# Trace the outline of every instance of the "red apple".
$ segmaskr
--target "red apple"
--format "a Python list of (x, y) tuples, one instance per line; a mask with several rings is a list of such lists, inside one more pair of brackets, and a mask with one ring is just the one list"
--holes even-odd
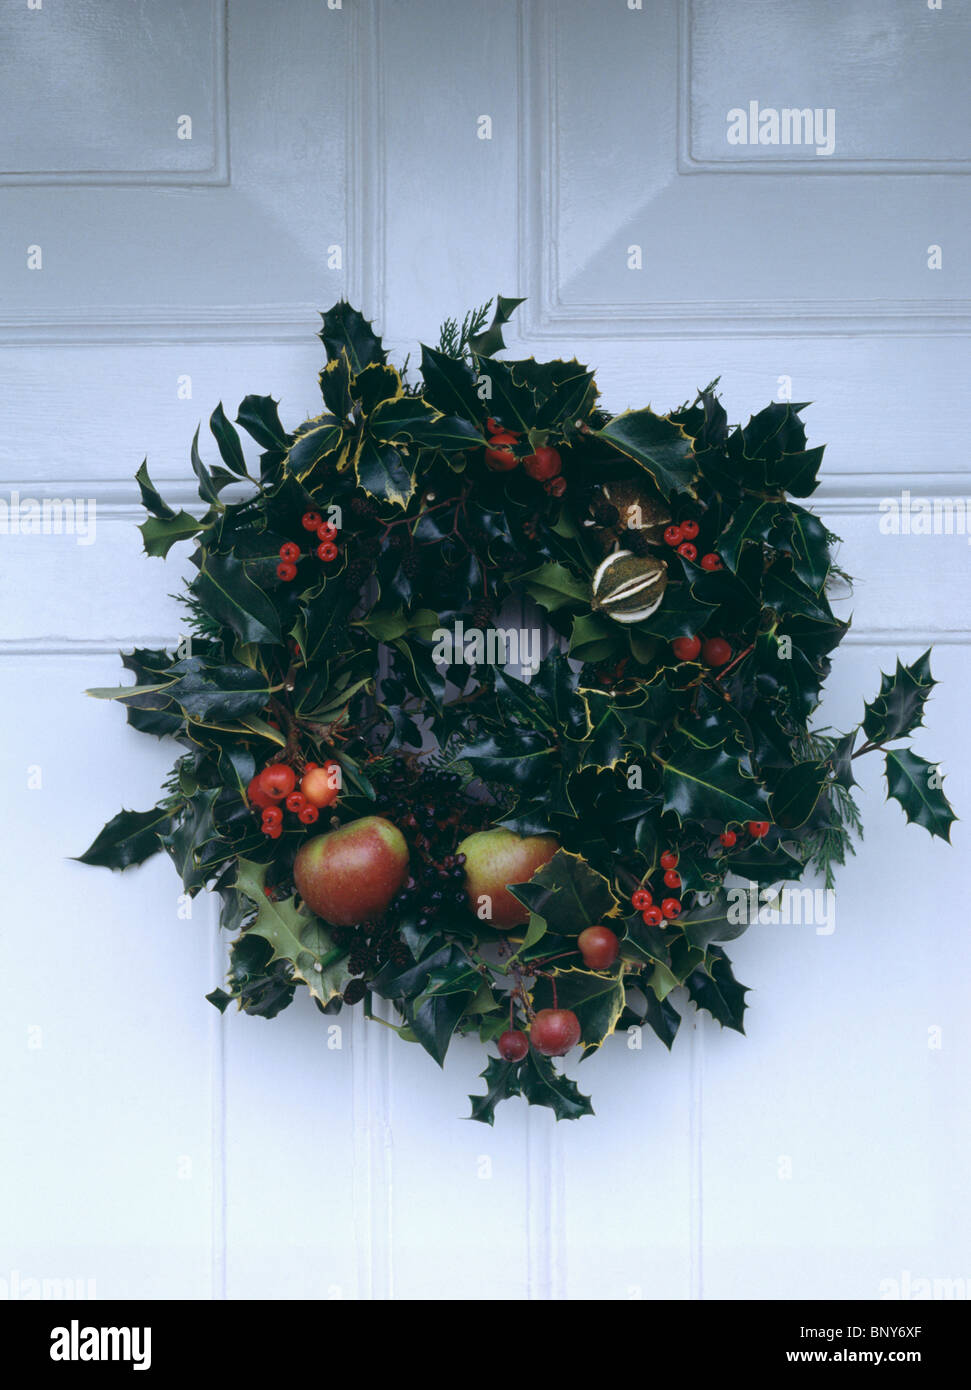
[(466, 889), (474, 911), (478, 910), (480, 897), (491, 899), (485, 919), (495, 927), (505, 930), (526, 924), (529, 919), (529, 910), (508, 891), (507, 885), (522, 883), (528, 880), (536, 870), (551, 859), (559, 847), (556, 839), (551, 836), (521, 837), (504, 827), (474, 833), (461, 842), (456, 853), (465, 855)]
[(350, 926), (378, 917), (383, 914), (407, 876), (409, 855), (407, 843), (398, 828), (382, 817), (368, 816), (349, 823), (336, 830), (308, 839), (297, 853), (293, 871), (295, 885), (310, 910), (335, 926)]
[(569, 1010), (557, 1009), (544, 1009), (537, 1012), (531, 1025), (530, 1036), (532, 1044), (535, 1050), (545, 1056), (562, 1056), (580, 1041), (581, 1029), (579, 1021), (575, 1013)]
[(337, 800), (341, 787), (341, 771), (340, 764), (333, 760), (328, 760), (321, 766), (315, 766), (306, 771), (301, 783), (301, 791), (307, 802), (318, 808), (327, 807)]

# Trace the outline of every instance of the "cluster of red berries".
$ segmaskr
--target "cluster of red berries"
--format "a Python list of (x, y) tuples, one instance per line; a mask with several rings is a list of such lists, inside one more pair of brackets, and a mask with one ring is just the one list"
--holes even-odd
[[(672, 896), (662, 898), (660, 905), (655, 905), (653, 892), (648, 888), (641, 886), (632, 893), (631, 902), (635, 910), (640, 912), (643, 920), (647, 925), (660, 926), (667, 922), (675, 920), (681, 914), (682, 904), (680, 899)], [(668, 890), (676, 891), (681, 888), (682, 881), (677, 869), (679, 857), (677, 852), (668, 850), (662, 854), (660, 860), (664, 885)]]
[[(324, 563), (330, 563), (337, 558), (339, 551), (336, 541), (338, 529), (331, 521), (324, 521), (317, 511), (307, 511), (300, 520), (304, 529), (315, 534), (319, 542), (315, 549), (316, 557)], [(281, 545), (279, 552), (280, 560), (276, 572), (279, 579), (286, 582), (292, 581), (297, 576), (297, 563), (301, 556), (301, 548), (296, 542), (288, 541)]]
[(551, 496), (561, 497), (567, 489), (567, 482), (562, 476), (562, 462), (560, 454), (553, 447), (540, 446), (531, 454), (520, 459), (512, 450), (511, 446), (519, 443), (519, 435), (491, 417), (485, 422), (490, 441), (486, 448), (486, 460), (488, 467), (494, 471), (511, 471), (522, 463), (524, 471), (530, 478), (543, 483), (545, 489)]
[(302, 825), (311, 825), (318, 820), (321, 809), (331, 805), (338, 797), (340, 789), (340, 766), (335, 760), (327, 760), (322, 766), (312, 762), (306, 762), (299, 789), (295, 769), (283, 762), (270, 764), (252, 779), (247, 788), (247, 795), (251, 804), (262, 811), (262, 832), (272, 839), (278, 839), (282, 834), (284, 808), (295, 815)]
[(674, 655), (680, 662), (696, 661), (700, 655), (702, 663), (712, 667), (721, 667), (730, 661), (733, 653), (730, 644), (722, 638), (715, 637), (704, 640), (697, 636), (686, 636), (675, 639), (671, 644)]
[[(769, 832), (771, 826), (769, 822), (749, 821), (746, 826), (749, 835), (754, 839), (764, 838)], [(727, 829), (719, 835), (719, 841), (722, 846), (727, 849), (734, 847), (737, 842), (738, 834), (731, 829)]]
[[(698, 551), (694, 541), (699, 533), (699, 524), (692, 520), (686, 520), (678, 524), (668, 525), (663, 534), (665, 543), (676, 550), (684, 558), (690, 562), (695, 562), (698, 558)], [(700, 565), (705, 571), (713, 572), (722, 569), (723, 565), (719, 556), (712, 551), (701, 556)]]

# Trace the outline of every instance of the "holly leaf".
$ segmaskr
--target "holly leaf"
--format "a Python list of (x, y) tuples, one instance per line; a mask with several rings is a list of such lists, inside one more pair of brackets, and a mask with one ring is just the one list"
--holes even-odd
[(283, 961), (289, 965), (294, 979), (305, 984), (311, 995), (323, 1006), (340, 995), (350, 978), (342, 964), (345, 952), (335, 946), (323, 923), (304, 909), (297, 908), (294, 897), (278, 901), (267, 897), (265, 890), (268, 867), (241, 858), (238, 862), (235, 888), (256, 906), (256, 915), (246, 929), (246, 935), (263, 937), (273, 949), (268, 962)]
[(685, 741), (665, 759), (657, 758), (662, 767), (663, 810), (674, 812), (682, 822), (686, 819), (701, 820), (714, 819), (724, 823), (763, 819), (768, 807), (768, 796), (764, 788), (749, 774), (743, 771), (739, 760), (721, 748), (704, 749)]
[(772, 849), (767, 848), (764, 841), (746, 841), (736, 850), (725, 852), (721, 860), (722, 870), (759, 885), (796, 880), (801, 876), (804, 867), (801, 861), (779, 845)]
[(798, 506), (790, 506), (781, 528), (788, 536), (794, 570), (797, 576), (816, 593), (822, 592), (832, 564), (830, 553), (831, 533), (815, 515)]
[(407, 506), (415, 491), (415, 480), (398, 451), (391, 444), (378, 442), (368, 435), (363, 440), (355, 464), (358, 484), (371, 496), (380, 501), (386, 501), (403, 508)]
[(254, 440), (264, 448), (272, 452), (285, 452), (290, 442), (290, 437), (284, 429), (280, 421), (276, 401), (270, 396), (247, 395), (239, 406), (236, 422), (246, 430)]
[[(558, 971), (556, 977), (556, 1007), (572, 1010), (579, 1020), (581, 1031), (580, 1045), (585, 1049), (598, 1049), (614, 1030), (625, 1006), (625, 991), (623, 979), (619, 974), (596, 973), (579, 970)], [(540, 979), (533, 991), (533, 1003), (536, 1008), (553, 1008), (553, 989), (551, 980)]]
[(744, 996), (748, 992), (748, 988), (739, 984), (733, 974), (730, 962), (721, 947), (712, 946), (706, 956), (705, 962), (690, 974), (685, 982), (690, 996), (698, 1008), (705, 1010), (722, 1025), (744, 1034), (743, 1016), (746, 1005)]
[[(409, 1008), (406, 1016), (410, 1027), (419, 1043), (439, 1065), (443, 1066), (448, 1047), (456, 1027), (474, 996), (475, 991), (460, 991), (440, 991), (418, 1002), (416, 1007)], [(476, 973), (476, 988), (482, 979)]]
[(322, 328), (318, 335), (326, 348), (328, 359), (338, 358), (342, 351), (346, 352), (352, 373), (356, 376), (372, 363), (384, 364), (387, 359), (387, 354), (369, 322), (346, 301), (340, 300), (322, 315)]
[(742, 935), (749, 925), (747, 913), (739, 914), (725, 890), (719, 889), (714, 893), (710, 902), (683, 913), (677, 920), (677, 926), (693, 949), (706, 952), (712, 943), (732, 940)]
[(557, 562), (549, 562), (523, 574), (518, 581), (530, 596), (548, 612), (555, 612), (564, 607), (579, 604), (589, 607), (590, 597), (590, 588), (567, 568)]
[(176, 678), (163, 692), (167, 698), (176, 702), (188, 717), (205, 721), (240, 719), (250, 714), (256, 714), (265, 708), (270, 696), (270, 684), (265, 676), (252, 668), (232, 663), (217, 665), (196, 656), (182, 660), (172, 666), (167, 674)]
[(228, 627), (247, 643), (281, 643), (283, 639), (277, 611), (265, 592), (250, 579), (244, 564), (231, 553), (209, 553), (204, 556), (198, 574), (190, 586), (192, 592), (214, 619)]
[(395, 401), (403, 397), (403, 384), (397, 369), (386, 363), (373, 362), (353, 378), (351, 385), (352, 396), (360, 403), (364, 415), (370, 415), (382, 402)]
[(171, 823), (171, 811), (155, 807), (145, 812), (122, 810), (107, 823), (86, 851), (75, 859), (81, 863), (121, 870), (144, 862), (163, 848), (159, 836), (168, 829)]
[(148, 471), (146, 458), (135, 474), (135, 479), (139, 487), (142, 504), (153, 516), (166, 520), (170, 520), (176, 516), (175, 511), (163, 500), (151, 481)]
[(619, 915), (619, 903), (606, 877), (593, 868), (582, 856), (559, 848), (551, 859), (531, 876), (527, 883), (508, 885), (509, 891), (533, 913), (543, 918), (549, 931), (568, 937), (575, 937), (588, 926), (598, 924)]
[(339, 354), (329, 361), (319, 375), (319, 383), (326, 409), (341, 421), (346, 420), (352, 410), (351, 382), (352, 374), (346, 350), (342, 348)]
[(727, 567), (733, 573), (737, 571), (743, 547), (747, 544), (768, 542), (771, 533), (775, 527), (783, 506), (778, 500), (748, 496), (743, 498), (716, 543), (716, 549)]
[(510, 364), (473, 352), (473, 363), (479, 375), (479, 383), (487, 384), (486, 398), (491, 414), (499, 417), (506, 427), (520, 433), (525, 433), (535, 425), (536, 406), (533, 394), (529, 387), (517, 381)]
[(522, 303), (526, 301), (522, 298), (514, 298), (497, 295), (491, 324), (481, 333), (470, 338), (469, 345), (475, 354), (486, 357), (504, 349), (505, 345), (502, 334), (502, 327), (509, 322), (514, 311)]
[(904, 667), (898, 658), (893, 676), (882, 672), (880, 692), (873, 702), (866, 704), (863, 727), (868, 740), (873, 743), (885, 743), (908, 735), (923, 723), (924, 707), (932, 689), (938, 683), (930, 676), (930, 648), (910, 666)]
[(421, 371), (423, 382), (422, 396), (438, 410), (447, 415), (458, 415), (473, 421), (483, 422), (488, 414), (488, 409), (478, 396), (475, 374), (464, 360), (454, 358), (422, 344)]
[(470, 1118), (493, 1126), (497, 1105), (503, 1100), (523, 1094), (519, 1077), (521, 1063), (506, 1061), (497, 1057), (489, 1057), (485, 1070), (479, 1075), (486, 1081), (486, 1092), (485, 1096), (469, 1095), (472, 1109)]
[(240, 477), (247, 477), (247, 470), (239, 435), (225, 415), (221, 400), (210, 416), (210, 429), (215, 439), (221, 456), (228, 469), (234, 474)]
[(541, 1105), (552, 1109), (557, 1120), (576, 1119), (594, 1112), (589, 1097), (581, 1094), (575, 1082), (557, 1072), (551, 1060), (536, 1053), (532, 1047), (521, 1065), (520, 1076), (521, 1093), (530, 1105)]
[(942, 789), (940, 768), (905, 748), (887, 751), (885, 768), (889, 796), (901, 803), (908, 821), (922, 825), (931, 835), (950, 841), (950, 825), (957, 819)]
[(772, 821), (783, 828), (794, 829), (804, 824), (812, 815), (829, 775), (827, 764), (814, 761), (804, 761), (785, 771), (782, 775), (769, 799), (769, 810)]
[(681, 425), (646, 408), (639, 410), (629, 410), (615, 417), (602, 429), (595, 433), (623, 454), (632, 459), (648, 472), (666, 499), (676, 492), (687, 491), (693, 494), (698, 469), (693, 453), (693, 441)]
[(543, 734), (535, 731), (521, 730), (514, 739), (500, 739), (493, 735), (484, 735), (459, 750), (454, 761), (468, 762), (483, 780), (512, 786), (524, 793), (548, 786), (553, 772), (554, 751)]
[(343, 425), (333, 416), (323, 415), (305, 423), (297, 433), (287, 455), (286, 468), (300, 483), (308, 478), (320, 460), (333, 452), (339, 447), (344, 435)]
[(206, 523), (183, 510), (166, 517), (152, 516), (138, 526), (142, 535), (144, 552), (151, 557), (165, 558), (173, 545), (181, 541), (193, 538), (206, 528)]

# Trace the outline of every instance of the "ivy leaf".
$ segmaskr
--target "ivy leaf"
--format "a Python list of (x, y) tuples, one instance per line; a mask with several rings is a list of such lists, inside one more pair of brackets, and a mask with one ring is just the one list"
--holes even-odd
[(785, 771), (777, 783), (769, 801), (770, 818), (778, 825), (792, 830), (806, 823), (814, 811), (823, 788), (828, 780), (829, 770), (825, 763), (814, 761), (804, 761)]
[(530, 1105), (542, 1105), (552, 1109), (557, 1120), (576, 1119), (594, 1112), (589, 1097), (581, 1094), (575, 1082), (557, 1072), (551, 1060), (538, 1054), (531, 1048), (521, 1065), (519, 1079), (522, 1093)]
[(910, 666), (904, 667), (898, 659), (893, 676), (882, 673), (880, 692), (873, 702), (866, 704), (863, 728), (869, 742), (884, 743), (908, 735), (923, 723), (924, 707), (932, 689), (938, 683), (930, 676), (929, 649)]
[(203, 559), (198, 574), (190, 586), (191, 591), (217, 621), (228, 627), (247, 643), (281, 643), (283, 639), (278, 615), (274, 606), (264, 591), (249, 579), (244, 563), (229, 553), (222, 554), (210, 552)]
[(238, 433), (225, 415), (221, 400), (210, 417), (210, 429), (216, 441), (222, 459), (231, 472), (240, 477), (247, 477), (247, 470)]
[(768, 797), (764, 788), (750, 775), (742, 771), (739, 760), (722, 749), (701, 749), (686, 741), (672, 752), (667, 760), (661, 759), (664, 800), (663, 809), (675, 813), (682, 822), (686, 819), (701, 820), (713, 819), (726, 823), (762, 819), (768, 807)]
[(377, 442), (369, 436), (365, 436), (356, 460), (356, 474), (359, 485), (371, 496), (381, 501), (386, 501), (403, 508), (407, 506), (415, 490), (415, 480), (398, 451), (390, 444)]
[(616, 417), (595, 434), (635, 461), (649, 473), (666, 499), (676, 492), (687, 491), (693, 494), (698, 469), (693, 453), (693, 441), (681, 425), (646, 408), (641, 410), (629, 410)]
[(908, 821), (922, 825), (932, 835), (949, 842), (951, 824), (957, 819), (940, 785), (939, 768), (908, 749), (887, 751), (885, 768), (889, 796), (898, 801), (903, 808)]
[(485, 1070), (479, 1075), (486, 1081), (486, 1095), (469, 1095), (472, 1107), (470, 1118), (493, 1126), (497, 1105), (503, 1100), (523, 1094), (519, 1078), (521, 1063), (506, 1061), (497, 1057), (489, 1057)]
[(549, 931), (561, 936), (575, 937), (587, 927), (619, 915), (619, 903), (606, 877), (593, 868), (582, 856), (559, 848), (549, 861), (533, 874), (527, 883), (508, 885), (511, 893), (533, 913), (543, 918)]
[(294, 898), (278, 901), (268, 898), (265, 891), (267, 866), (240, 858), (234, 887), (257, 907), (256, 916), (246, 930), (246, 935), (263, 937), (273, 949), (269, 962), (282, 961), (289, 965), (293, 978), (305, 984), (311, 995), (323, 1005), (341, 994), (350, 977), (341, 963), (346, 952), (335, 947), (326, 929), (319, 919), (296, 907)]
[(171, 823), (171, 811), (156, 807), (144, 812), (122, 810), (109, 821), (84, 853), (77, 857), (77, 862), (120, 870), (142, 863), (163, 848), (159, 835), (167, 830)]
[(246, 430), (254, 440), (264, 448), (271, 451), (286, 451), (290, 442), (290, 437), (284, 429), (279, 419), (277, 402), (270, 396), (247, 395), (239, 406), (236, 422)]
[(734, 977), (730, 963), (722, 948), (712, 945), (706, 956), (705, 962), (689, 975), (685, 982), (690, 996), (697, 1007), (705, 1010), (722, 1025), (744, 1034), (743, 1016), (746, 1005), (744, 997), (749, 988), (739, 984)]
[(387, 359), (387, 354), (369, 322), (346, 301), (340, 300), (322, 315), (322, 328), (318, 335), (326, 348), (328, 359), (338, 358), (343, 350), (346, 354), (352, 373), (356, 376), (372, 363), (384, 364)]

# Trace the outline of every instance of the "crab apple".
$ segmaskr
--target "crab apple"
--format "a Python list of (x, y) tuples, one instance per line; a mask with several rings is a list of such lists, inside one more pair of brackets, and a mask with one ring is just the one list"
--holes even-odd
[(305, 841), (298, 852), (293, 867), (294, 884), (310, 910), (334, 926), (350, 926), (379, 917), (383, 914), (407, 877), (409, 857), (408, 846), (399, 828), (380, 816), (368, 816), (341, 826), (337, 829)]
[(536, 448), (534, 453), (524, 458), (523, 463), (524, 470), (528, 476), (538, 481), (545, 481), (554, 477), (562, 471), (562, 462), (561, 457), (557, 450), (551, 447), (541, 446)]
[(672, 920), (678, 917), (681, 911), (681, 903), (678, 899), (672, 898), (663, 899), (661, 906), (661, 911), (665, 919)]
[(676, 639), (672, 642), (672, 651), (679, 661), (694, 661), (700, 653), (702, 645), (700, 638), (696, 636), (684, 636)]
[(504, 930), (527, 924), (530, 910), (509, 892), (507, 885), (526, 882), (543, 865), (551, 859), (560, 846), (553, 836), (534, 836), (522, 837), (502, 827), (474, 832), (457, 846), (456, 855), (464, 855), (465, 886), (474, 911), (481, 897), (489, 898), (491, 904), (487, 920), (495, 927)]
[(305, 798), (301, 791), (295, 790), (286, 797), (285, 802), (286, 807), (290, 812), (299, 813), (307, 803)]
[(510, 471), (518, 465), (519, 459), (507, 446), (517, 442), (516, 436), (509, 431), (502, 431), (492, 436), (486, 449), (486, 460), (489, 467), (495, 471)]
[(278, 578), (282, 581), (289, 582), (296, 578), (297, 572), (297, 567), (292, 561), (281, 561), (276, 567), (276, 573)]
[(765, 837), (769, 833), (770, 827), (770, 822), (765, 822), (749, 821), (748, 828), (749, 833), (752, 837), (757, 839)]
[(691, 519), (680, 522), (680, 528), (686, 541), (692, 541), (697, 538), (699, 531), (699, 526), (697, 522)]
[(298, 812), (298, 818), (301, 823), (305, 825), (312, 824), (318, 820), (320, 814), (317, 807), (309, 803), (305, 803)]
[(642, 912), (653, 904), (653, 897), (650, 891), (643, 888), (639, 888), (632, 894), (631, 901), (633, 908), (637, 911)]
[(268, 825), (282, 825), (283, 813), (281, 807), (274, 805), (270, 805), (263, 810), (262, 816), (262, 820), (264, 827)]
[(702, 556), (700, 563), (702, 568), (707, 571), (713, 572), (723, 569), (723, 564), (719, 556), (714, 553), (708, 553)]
[(618, 957), (620, 946), (619, 939), (613, 931), (603, 925), (596, 925), (587, 928), (580, 933), (577, 940), (577, 945), (585, 963), (590, 969), (599, 971), (608, 969)]
[(681, 527), (676, 525), (670, 525), (665, 530), (663, 534), (663, 539), (668, 546), (675, 548), (682, 543), (684, 536)]
[(247, 788), (247, 797), (251, 804), (259, 808), (265, 808), (272, 805), (273, 801), (260, 787), (260, 774), (256, 774), (249, 782)]
[(519, 1062), (527, 1055), (529, 1047), (529, 1040), (524, 1032), (517, 1030), (507, 1030), (499, 1036), (497, 1043), (499, 1054), (502, 1059), (509, 1062)]
[(259, 776), (258, 782), (260, 791), (272, 801), (278, 802), (283, 800), (294, 790), (296, 783), (296, 776), (293, 769), (284, 763), (274, 763), (263, 769)]
[(669, 850), (662, 853), (660, 857), (660, 864), (662, 869), (667, 870), (676, 868), (679, 861), (679, 857), (676, 851)]
[(732, 649), (729, 643), (723, 639), (715, 637), (706, 640), (702, 648), (702, 659), (708, 666), (717, 667), (725, 665), (732, 657)]
[(575, 1013), (570, 1010), (558, 1009), (542, 1009), (536, 1013), (531, 1026), (530, 1039), (535, 1050), (545, 1056), (551, 1057), (562, 1056), (579, 1042), (581, 1034), (580, 1023)]
[(323, 808), (331, 805), (336, 801), (341, 789), (341, 773), (340, 764), (333, 760), (327, 760), (322, 767), (315, 766), (309, 767), (302, 779), (300, 789), (307, 803), (318, 808)]
[(737, 836), (735, 832), (730, 830), (725, 830), (719, 836), (719, 840), (721, 845), (726, 848), (731, 848), (736, 844)]

